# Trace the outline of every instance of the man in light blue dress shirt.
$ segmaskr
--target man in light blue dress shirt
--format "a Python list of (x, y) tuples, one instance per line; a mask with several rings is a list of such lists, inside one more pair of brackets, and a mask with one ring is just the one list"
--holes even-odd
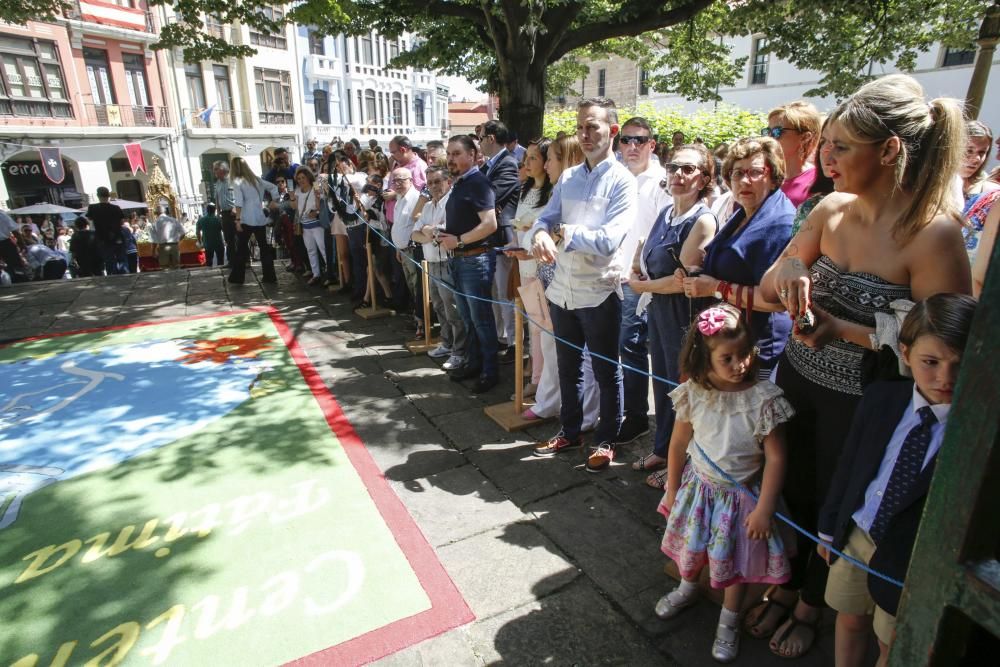
[(556, 436), (535, 446), (534, 455), (547, 457), (564, 450), (581, 447), (583, 375), (583, 348), (585, 344), (593, 356), (593, 369), (600, 391), (600, 421), (595, 438), (597, 445), (587, 462), (587, 471), (598, 472), (608, 467), (615, 457), (614, 443), (622, 420), (622, 372), (618, 363), (622, 305), (621, 281), (632, 259), (621, 257), (620, 248), (634, 222), (637, 200), (637, 183), (630, 171), (613, 157), (612, 143), (619, 130), (614, 102), (605, 98), (591, 98), (578, 103), (577, 133), (586, 161), (563, 172), (548, 203), (526, 238), (537, 261), (556, 264), (553, 280), (546, 292), (557, 342), (557, 355), (562, 405), (560, 414), (561, 430)]

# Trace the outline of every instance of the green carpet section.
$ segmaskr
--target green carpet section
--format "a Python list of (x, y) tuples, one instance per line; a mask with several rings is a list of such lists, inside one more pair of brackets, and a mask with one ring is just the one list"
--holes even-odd
[[(15, 373), (16, 385), (0, 398), (9, 408), (0, 426), (0, 515), (21, 503), (15, 520), (0, 531), (0, 662), (19, 665), (276, 665), (331, 647), (429, 609), (431, 602), (271, 320), (267, 313), (250, 313), (27, 341), (0, 350), (0, 376)], [(60, 372), (105, 373), (99, 387), (59, 408), (61, 392), (80, 390), (81, 383), (60, 388)], [(18, 487), (46, 476), (56, 479), (26, 494)], [(24, 420), (26, 403), (44, 413)], [(184, 351), (182, 357), (168, 358), (175, 347)]]

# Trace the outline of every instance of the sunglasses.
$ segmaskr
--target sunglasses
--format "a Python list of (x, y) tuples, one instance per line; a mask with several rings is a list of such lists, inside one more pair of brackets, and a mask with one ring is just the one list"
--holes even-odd
[(625, 135), (621, 135), (619, 140), (622, 145), (628, 145), (632, 144), (641, 146), (652, 140), (652, 137), (646, 136)]
[(668, 174), (672, 175), (679, 170), (684, 176), (690, 176), (701, 170), (697, 165), (691, 164), (668, 163), (664, 167)]
[(760, 134), (764, 137), (770, 136), (776, 140), (780, 139), (784, 132), (799, 132), (797, 128), (784, 127), (766, 128), (762, 128)]

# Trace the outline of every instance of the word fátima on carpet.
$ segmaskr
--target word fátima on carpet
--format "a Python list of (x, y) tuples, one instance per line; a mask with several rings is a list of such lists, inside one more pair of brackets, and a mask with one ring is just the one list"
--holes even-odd
[(0, 664), (27, 667), (57, 665), (202, 665), (357, 664), (368, 662), (472, 620), (473, 615), (277, 312), (260, 309), (26, 339), (0, 348)]

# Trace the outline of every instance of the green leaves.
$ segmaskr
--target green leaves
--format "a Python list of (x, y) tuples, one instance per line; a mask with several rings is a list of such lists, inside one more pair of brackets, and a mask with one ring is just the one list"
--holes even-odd
[[(620, 124), (634, 116), (641, 116), (650, 122), (654, 136), (659, 136), (660, 140), (669, 142), (674, 131), (682, 131), (689, 142), (699, 137), (711, 148), (722, 142), (731, 142), (736, 138), (758, 135), (761, 128), (767, 125), (766, 113), (756, 112), (722, 104), (715, 110), (701, 109), (689, 115), (677, 107), (657, 108), (648, 103), (643, 103), (634, 108), (620, 108), (618, 112)], [(544, 136), (555, 137), (560, 130), (572, 135), (576, 130), (576, 109), (562, 108), (546, 113), (544, 121)]]

